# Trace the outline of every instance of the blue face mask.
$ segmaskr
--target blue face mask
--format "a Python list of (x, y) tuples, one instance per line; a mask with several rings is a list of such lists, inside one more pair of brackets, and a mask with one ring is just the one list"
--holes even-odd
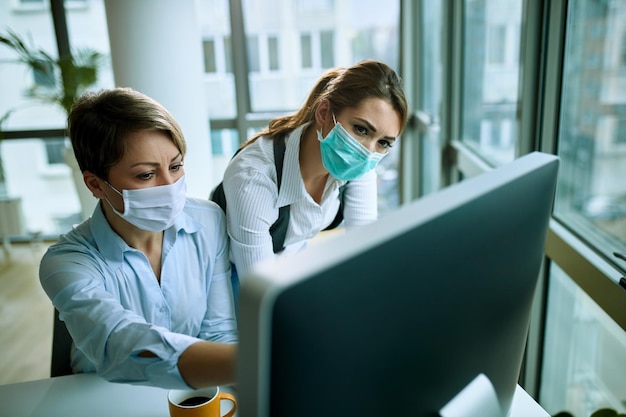
[(375, 167), (386, 154), (379, 153), (370, 151), (347, 132), (340, 123), (335, 121), (335, 127), (322, 139), (321, 129), (317, 131), (317, 135), (320, 142), (322, 161), (324, 166), (332, 176), (341, 181), (348, 181), (357, 179)]

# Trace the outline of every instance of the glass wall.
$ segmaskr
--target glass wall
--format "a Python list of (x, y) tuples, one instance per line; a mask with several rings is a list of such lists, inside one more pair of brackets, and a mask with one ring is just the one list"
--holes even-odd
[(579, 288), (563, 270), (553, 263), (550, 274), (544, 358), (545, 363), (542, 376), (541, 405), (552, 415), (560, 411), (567, 411), (578, 417), (587, 417), (600, 408), (611, 408), (622, 413), (626, 413), (626, 385), (623, 380), (626, 373), (626, 333), (583, 291)]
[(626, 263), (621, 255), (626, 255), (626, 188), (623, 183), (626, 165), (626, 0), (581, 0), (536, 2), (528, 0), (464, 0), (462, 7), (454, 2), (447, 2), (451, 17), (446, 23), (451, 41), (446, 44), (451, 58), (447, 75), (452, 81), (447, 103), (442, 130), (451, 132), (442, 158), (462, 177), (483, 172), (534, 150), (558, 154), (561, 159), (554, 209), (546, 246), (545, 276), (541, 275), (522, 385), (552, 414), (565, 410), (577, 417), (586, 417), (599, 408), (610, 407), (623, 413), (626, 399), (623, 380), (626, 348), (626, 294), (618, 283), (626, 271)]
[(462, 98), (463, 102), (461, 119), (462, 127), (461, 140), (469, 147), (473, 149), (493, 166), (512, 161), (515, 156), (515, 144), (518, 132), (518, 113), (519, 67), (522, 12), (522, 0), (465, 0), (464, 6)]
[(443, 107), (443, 90), (442, 86), (444, 77), (442, 40), (443, 34), (442, 16), (444, 8), (444, 1), (432, 0), (423, 2), (421, 16), (423, 16), (421, 38), (417, 40), (422, 45), (421, 49), (423, 58), (417, 60), (421, 68), (420, 86), (419, 90), (421, 94), (419, 100), (421, 109), (420, 118), (421, 147), (420, 152), (421, 167), (420, 172), (420, 195), (425, 195), (439, 190), (442, 185), (441, 173), (442, 169), (442, 162), (441, 153), (442, 149), (440, 124)]
[(571, 2), (568, 18), (563, 73), (562, 104), (559, 126), (558, 153), (562, 160), (554, 215), (609, 257), (616, 251), (626, 254), (626, 184), (623, 180), (626, 175), (626, 42), (626, 1), (605, 1), (577, 0)]
[[(239, 8), (220, 0), (197, 0), (205, 44), (204, 52), (212, 55), (206, 58), (207, 99), (210, 107), (210, 117), (213, 128), (214, 162), (224, 167), (236, 149), (232, 144), (235, 137), (242, 143), (251, 132), (260, 130), (272, 117), (296, 111), (303, 103), (319, 77), (328, 69), (339, 66), (349, 66), (363, 59), (379, 59), (399, 71), (399, 0), (387, 2), (355, 0), (320, 1), (316, 0), (244, 0), (233, 4), (241, 4), (241, 28), (237, 24)], [(398, 172), (400, 144), (377, 167), (379, 175), (379, 207), (382, 215), (399, 205)], [(245, 62), (235, 62), (237, 55), (231, 48), (231, 39), (240, 39), (246, 42)], [(221, 123), (228, 123), (228, 118), (236, 118), (240, 132), (246, 132), (246, 137), (237, 136), (234, 130), (220, 128)], [(237, 73), (240, 68), (248, 68), (240, 79)]]
[[(367, 58), (381, 59), (397, 70), (399, 65), (399, 0), (388, 2), (349, 0), (322, 1), (308, 0), (273, 0), (272, 5), (265, 1), (195, 0), (204, 56), (204, 89), (211, 128), (212, 162), (218, 172), (223, 170), (240, 143), (267, 123), (272, 116), (296, 110), (323, 71), (334, 66), (346, 66)], [(5, 80), (0, 98), (0, 130), (6, 132), (4, 141), (0, 143), (1, 161), (0, 183), (1, 197), (11, 202), (13, 219), (22, 219), (8, 233), (14, 236), (42, 235), (53, 237), (90, 215), (95, 201), (83, 185), (64, 132), (66, 114), (60, 106), (35, 98), (59, 88), (58, 73), (52, 79), (16, 61), (16, 52), (0, 44), (0, 73)], [(113, 86), (104, 0), (73, 0), (64, 2), (68, 45), (74, 54), (87, 50), (98, 51), (102, 56), (97, 82), (90, 89)], [(29, 47), (41, 49), (53, 57), (57, 56), (60, 42), (56, 40), (50, 0), (24, 1), (0, 1), (0, 27), (3, 35), (12, 30), (24, 39)], [(400, 150), (398, 145), (379, 167), (381, 213), (398, 205), (398, 159)], [(233, 39), (243, 39), (247, 44), (245, 65), (234, 66), (238, 50), (233, 48)], [(237, 78), (237, 71), (245, 74), (246, 83)], [(358, 12), (360, 19), (351, 19)]]
[[(210, 119), (234, 119), (236, 115), (236, 107), (235, 80), (233, 74), (231, 30), (230, 16), (228, 0), (196, 0), (196, 8), (198, 15), (204, 54), (204, 68), (205, 76), (204, 89)], [(224, 139), (228, 142), (228, 133)], [(217, 148), (218, 153), (224, 148)]]
[[(587, 416), (597, 409), (608, 407), (626, 413), (626, 330), (623, 318), (623, 290), (616, 282), (624, 273), (626, 263), (613, 255), (626, 253), (626, 186), (623, 181), (626, 167), (626, 1), (573, 0), (568, 3), (565, 28), (560, 104), (556, 141), (561, 163), (553, 216), (572, 236), (562, 241), (576, 250), (566, 255), (554, 250), (548, 285), (547, 320), (544, 364), (541, 377), (540, 403), (550, 412), (566, 410), (577, 416)], [(583, 264), (577, 257), (595, 266), (598, 273), (591, 275), (592, 269), (572, 266)]]
[[(66, 113), (56, 98), (62, 91), (60, 67), (47, 65), (33, 69), (19, 60), (19, 51), (0, 43), (0, 76), (3, 80), (0, 98), (0, 130), (4, 131), (4, 139), (0, 144), (2, 191), (0, 199), (12, 203), (1, 206), (0, 215), (12, 225), (9, 231), (0, 230), (0, 234), (25, 237), (40, 236), (56, 236), (90, 214), (95, 201), (85, 190), (65, 135)], [(103, 1), (99, 0), (79, 1), (66, 1), (66, 18), (70, 49), (77, 63), (83, 62), (87, 52), (96, 51), (103, 57), (99, 61), (97, 82), (88, 88), (96, 89), (113, 85)], [(0, 1), (0, 33), (11, 40), (16, 35), (32, 53), (42, 51), (54, 60), (58, 59), (59, 49), (49, 0), (27, 1)]]

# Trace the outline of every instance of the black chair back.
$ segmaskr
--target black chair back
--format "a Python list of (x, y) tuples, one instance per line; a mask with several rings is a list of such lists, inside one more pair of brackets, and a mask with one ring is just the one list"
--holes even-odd
[(54, 309), (53, 341), (52, 346), (51, 377), (69, 375), (73, 373), (71, 367), (71, 350), (73, 341), (66, 327), (64, 322), (60, 320), (58, 311)]

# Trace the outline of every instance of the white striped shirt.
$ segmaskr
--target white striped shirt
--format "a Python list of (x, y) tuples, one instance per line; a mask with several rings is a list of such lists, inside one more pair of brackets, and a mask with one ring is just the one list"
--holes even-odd
[[(285, 249), (281, 254), (292, 253), (306, 247), (306, 241), (328, 226), (334, 219), (339, 208), (338, 188), (346, 182), (340, 181), (329, 175), (320, 204), (316, 203), (307, 192), (300, 172), (299, 157), (301, 135), (306, 127), (305, 125), (296, 129), (285, 138), (286, 144), (280, 192), (278, 192), (272, 138), (264, 137), (247, 146), (232, 159), (225, 172), (223, 184), (227, 203), (227, 220), (228, 232), (231, 242), (231, 258), (237, 269), (239, 276), (244, 278), (256, 262), (275, 257), (269, 230), (272, 224), (277, 220), (280, 207), (290, 205), (290, 218), (285, 240)], [(347, 229), (373, 222), (377, 217), (377, 200), (376, 173), (374, 168), (361, 178), (349, 182), (344, 191), (344, 225)]]

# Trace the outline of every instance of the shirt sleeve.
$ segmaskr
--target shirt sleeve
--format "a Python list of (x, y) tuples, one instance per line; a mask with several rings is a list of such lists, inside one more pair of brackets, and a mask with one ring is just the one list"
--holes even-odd
[(376, 170), (372, 169), (360, 178), (356, 180), (349, 181), (346, 186), (343, 197), (344, 205), (344, 222), (346, 229), (365, 225), (376, 221), (378, 216), (377, 207), (377, 177)]
[(238, 337), (235, 320), (234, 304), (234, 300), (231, 277), (231, 265), (229, 256), (229, 239), (226, 232), (225, 221), (225, 216), (219, 208), (220, 219), (221, 218), (218, 228), (221, 232), (215, 242), (217, 248), (212, 270), (212, 276), (207, 279), (210, 284), (210, 288), (208, 288), (207, 311), (202, 323), (198, 337), (205, 340), (223, 343), (237, 343)]
[[(81, 350), (95, 368), (95, 372), (109, 381), (134, 383), (172, 388), (184, 388), (188, 387), (178, 370), (177, 364), (180, 356), (190, 345), (201, 339), (172, 332), (164, 328), (147, 323), (144, 318), (132, 311), (125, 309), (117, 299), (105, 289), (102, 276), (97, 264), (90, 259), (88, 254), (75, 252), (60, 254), (45, 254), (40, 266), (40, 281), (45, 291), (59, 312), (59, 316), (65, 323), (77, 349)], [(157, 357), (141, 357), (140, 352), (150, 351)]]
[(244, 278), (257, 262), (275, 257), (272, 244), (272, 239), (269, 231), (271, 226), (278, 218), (278, 208), (274, 207), (277, 199), (277, 185), (273, 180), (261, 172), (251, 169), (245, 170), (231, 169), (224, 178), (224, 189), (227, 202), (227, 226), (231, 247), (231, 256), (240, 277)]

